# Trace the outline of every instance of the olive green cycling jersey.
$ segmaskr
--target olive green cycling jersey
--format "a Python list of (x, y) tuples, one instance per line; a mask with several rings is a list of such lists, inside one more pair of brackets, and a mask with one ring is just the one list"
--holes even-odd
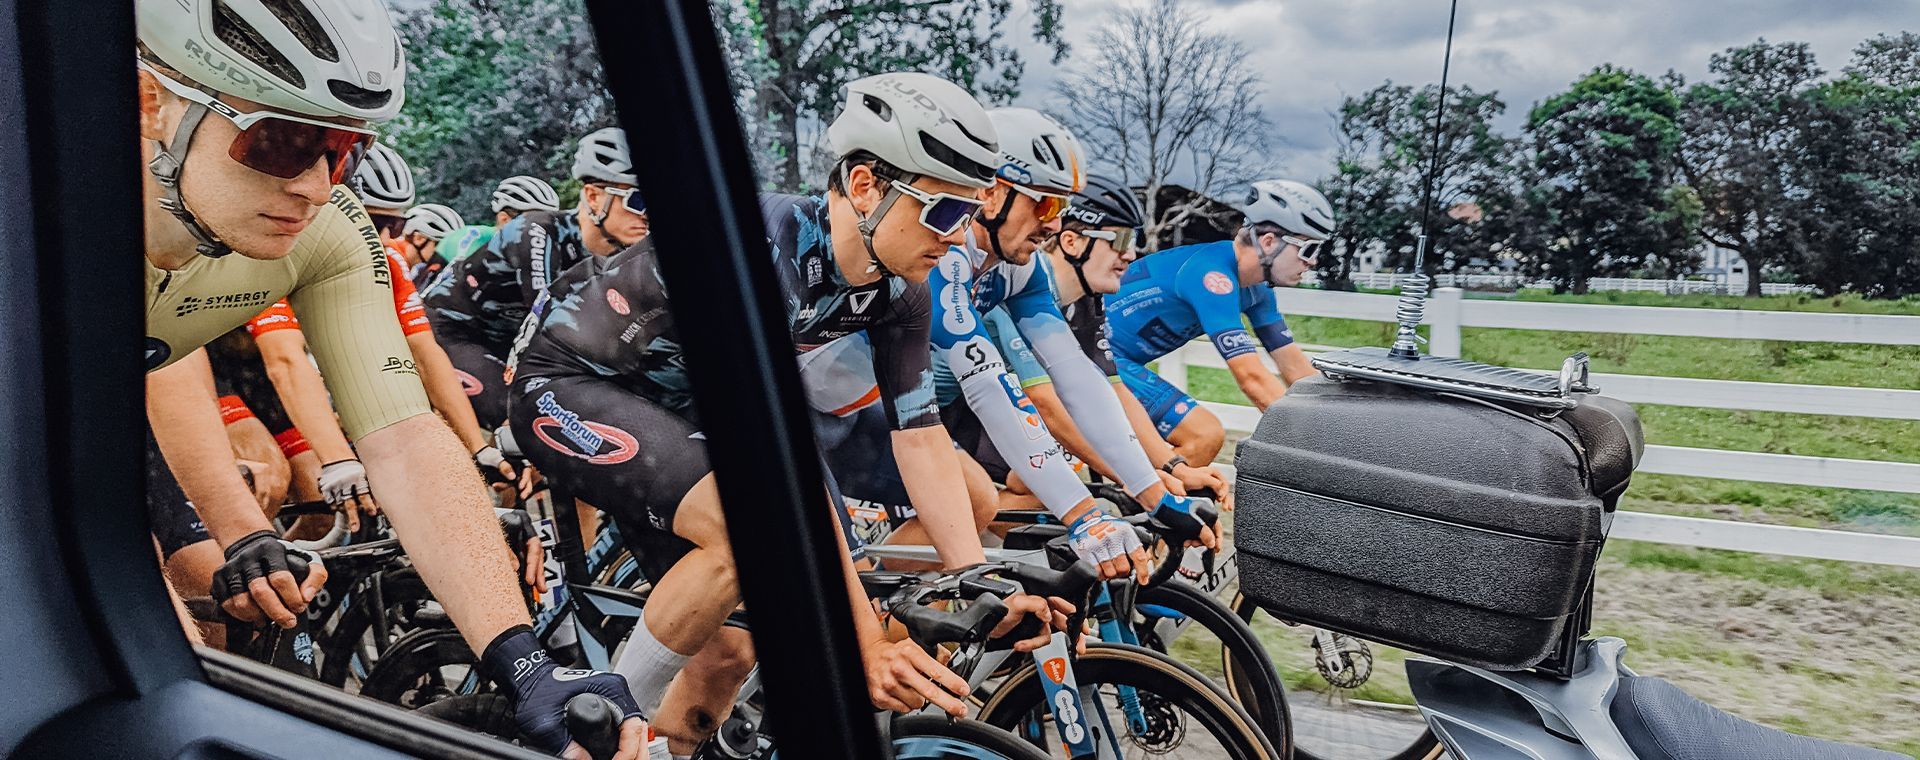
[(346, 187), (335, 186), (328, 200), (285, 257), (271, 260), (252, 259), (237, 253), (218, 258), (197, 256), (178, 269), (164, 270), (146, 263), (146, 365), (149, 372), (163, 367), (248, 321), (283, 297), (291, 302), (341, 418), (343, 432), (356, 439), (388, 425), (431, 410), (411, 354), (395, 315), (390, 271), (384, 248), (362, 205)]

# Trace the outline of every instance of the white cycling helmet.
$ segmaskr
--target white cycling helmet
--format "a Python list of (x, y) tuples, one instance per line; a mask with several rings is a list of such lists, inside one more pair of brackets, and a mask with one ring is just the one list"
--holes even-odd
[(401, 215), (415, 203), (414, 179), (406, 162), (390, 148), (380, 143), (374, 143), (363, 156), (353, 177), (363, 204), (370, 211), (395, 215)]
[(1251, 183), (1239, 208), (1245, 215), (1247, 225), (1264, 222), (1277, 225), (1291, 234), (1316, 240), (1324, 240), (1331, 236), (1335, 225), (1331, 205), (1324, 195), (1310, 186), (1294, 180), (1263, 180)]
[(595, 131), (581, 138), (572, 169), (572, 177), (585, 181), (600, 181), (626, 185), (638, 185), (638, 179), (633, 173), (633, 167), (624, 130), (617, 127), (607, 127)]
[(913, 72), (894, 72), (860, 79), (847, 85), (846, 102), (826, 133), (837, 160), (857, 151), (868, 151), (899, 170), (980, 189), (990, 186), (1001, 161), (994, 125), (978, 102), (961, 87), (933, 75)]
[(558, 211), (559, 201), (556, 191), (545, 181), (531, 176), (517, 175), (501, 181), (492, 196), (491, 207), (495, 213), (506, 210), (521, 211)]
[(376, 0), (136, 0), (137, 39), (161, 62), (205, 87), (277, 109), (308, 115), (381, 121), (397, 115), (404, 101), (404, 63), (401, 46), (383, 2)]
[(414, 207), (407, 212), (405, 224), (402, 231), (403, 236), (418, 232), (431, 240), (438, 242), (456, 229), (464, 226), (464, 220), (451, 208), (442, 204), (426, 203)]
[(1041, 112), (1028, 108), (1001, 108), (987, 112), (998, 138), (1000, 158), (997, 176), (1009, 182), (1042, 191), (1064, 195), (1078, 192), (1086, 186), (1082, 150), (1076, 138), (1065, 127)]

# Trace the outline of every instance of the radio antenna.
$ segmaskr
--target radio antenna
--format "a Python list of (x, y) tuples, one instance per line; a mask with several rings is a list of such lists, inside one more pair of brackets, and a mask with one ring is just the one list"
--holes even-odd
[(1432, 198), (1439, 162), (1452, 47), (1459, 0), (1451, 0), (1441, 80), (1432, 129), (1432, 155), (1422, 188), (1420, 226), (1412, 273), (1403, 280), (1396, 315), (1398, 323), (1395, 342), (1388, 353), (1395, 359), (1419, 359), (1418, 343), (1425, 341), (1417, 335), (1417, 328), (1424, 318), (1424, 309), (1432, 280), (1424, 271), (1424, 261), (1429, 243), (1429, 221)]

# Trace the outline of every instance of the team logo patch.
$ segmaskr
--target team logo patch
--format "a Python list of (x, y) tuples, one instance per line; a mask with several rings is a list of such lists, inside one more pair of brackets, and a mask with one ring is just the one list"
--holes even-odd
[(1203, 279), (1203, 284), (1206, 290), (1217, 295), (1225, 295), (1231, 293), (1234, 289), (1234, 283), (1222, 272), (1208, 272)]
[(1008, 373), (1001, 373), (1000, 378), (1001, 384), (1009, 399), (1022, 415), (1023, 428), (1029, 440), (1036, 440), (1046, 434), (1046, 428), (1042, 419), (1031, 399), (1021, 390), (1015, 377)]
[(531, 425), (535, 435), (551, 448), (564, 454), (598, 465), (617, 464), (631, 460), (637, 453), (637, 441), (630, 433), (609, 425), (580, 419), (578, 415), (558, 404), (552, 392), (545, 392), (536, 401), (536, 407), (544, 416), (535, 419)]
[(1053, 658), (1044, 662), (1042, 669), (1050, 680), (1056, 684), (1063, 684), (1066, 678), (1066, 658)]
[(623, 316), (631, 314), (631, 308), (627, 300), (615, 289), (610, 288), (606, 290), (605, 297), (610, 308), (617, 313)]

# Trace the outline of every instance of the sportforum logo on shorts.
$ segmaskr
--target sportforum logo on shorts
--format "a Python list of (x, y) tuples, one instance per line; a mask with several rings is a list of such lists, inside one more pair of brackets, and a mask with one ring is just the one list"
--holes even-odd
[[(535, 419), (531, 425), (537, 437), (556, 451), (585, 460), (591, 464), (618, 464), (632, 459), (637, 452), (637, 441), (630, 433), (615, 427), (582, 419), (575, 413), (562, 407), (549, 390), (536, 399), (536, 407), (544, 416)], [(564, 441), (554, 438), (553, 431), (558, 432)], [(601, 450), (610, 446), (610, 450)]]

